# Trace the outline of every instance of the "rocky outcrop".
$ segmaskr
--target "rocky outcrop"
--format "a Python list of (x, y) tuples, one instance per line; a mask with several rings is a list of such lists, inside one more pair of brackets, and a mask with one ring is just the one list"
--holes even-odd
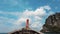
[(50, 15), (46, 20), (45, 24), (43, 26), (43, 30), (42, 28), (41, 32), (60, 32), (60, 13), (55, 13), (57, 14)]
[(9, 34), (40, 34), (40, 33), (33, 30), (28, 29), (24, 28), (21, 29), (23, 30), (20, 30), (8, 33)]

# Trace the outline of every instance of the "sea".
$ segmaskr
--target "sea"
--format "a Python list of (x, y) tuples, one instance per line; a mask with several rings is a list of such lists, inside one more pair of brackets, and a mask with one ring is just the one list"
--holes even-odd
[(7, 33), (0, 33), (1, 34), (9, 34)]
[[(60, 34), (60, 33), (43, 33), (46, 34)], [(9, 34), (7, 33), (0, 33), (1, 34)]]

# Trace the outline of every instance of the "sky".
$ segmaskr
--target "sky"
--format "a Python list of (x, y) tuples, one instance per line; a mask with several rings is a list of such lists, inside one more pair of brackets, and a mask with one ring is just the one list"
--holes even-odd
[(32, 30), (39, 31), (43, 28), (42, 27), (45, 23), (46, 18), (48, 18), (48, 16), (53, 14), (58, 13), (60, 12), (60, 0), (0, 0), (0, 33), (6, 33), (11, 32), (17, 30), (19, 30), (25, 27), (26, 23), (26, 19), (29, 19), (29, 26)]

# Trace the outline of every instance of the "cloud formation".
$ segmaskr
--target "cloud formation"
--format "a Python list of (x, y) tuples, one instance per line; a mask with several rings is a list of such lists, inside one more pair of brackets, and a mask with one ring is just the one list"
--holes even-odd
[[(51, 13), (53, 13), (53, 12), (50, 12), (48, 13), (46, 12), (47, 9), (49, 11), (51, 10), (51, 7), (50, 6), (42, 6), (36, 9), (36, 10), (29, 10), (29, 9), (27, 9), (22, 12), (17, 11), (17, 12), (3, 12), (3, 11), (0, 11), (0, 14), (2, 14), (2, 15), (0, 15), (0, 22), (1, 24), (0, 24), (1, 25), (0, 27), (2, 27), (2, 25), (5, 25), (5, 26), (3, 26), (3, 27), (6, 27), (6, 30), (7, 30), (7, 28), (8, 28), (9, 31), (6, 31), (6, 32), (9, 32), (16, 29), (20, 29), (26, 26), (21, 26), (24, 25), (25, 22), (26, 22), (26, 19), (29, 19), (30, 20), (30, 27), (31, 29), (36, 30), (36, 31), (39, 30), (40, 31), (42, 29), (42, 25), (45, 23), (42, 23), (42, 22), (44, 19), (43, 19), (48, 14), (50, 15)], [(8, 25), (9, 27), (6, 27), (6, 25), (4, 24), (9, 23), (10, 24), (10, 26)], [(4, 15), (2, 16), (2, 15)], [(3, 30), (3, 29), (2, 29)]]

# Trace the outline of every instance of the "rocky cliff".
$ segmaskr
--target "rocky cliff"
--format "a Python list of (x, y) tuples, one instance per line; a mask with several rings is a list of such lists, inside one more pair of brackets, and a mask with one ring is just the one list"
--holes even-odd
[(46, 20), (45, 24), (43, 26), (43, 30), (42, 28), (41, 32), (60, 32), (60, 13), (55, 13), (57, 14), (50, 15)]

